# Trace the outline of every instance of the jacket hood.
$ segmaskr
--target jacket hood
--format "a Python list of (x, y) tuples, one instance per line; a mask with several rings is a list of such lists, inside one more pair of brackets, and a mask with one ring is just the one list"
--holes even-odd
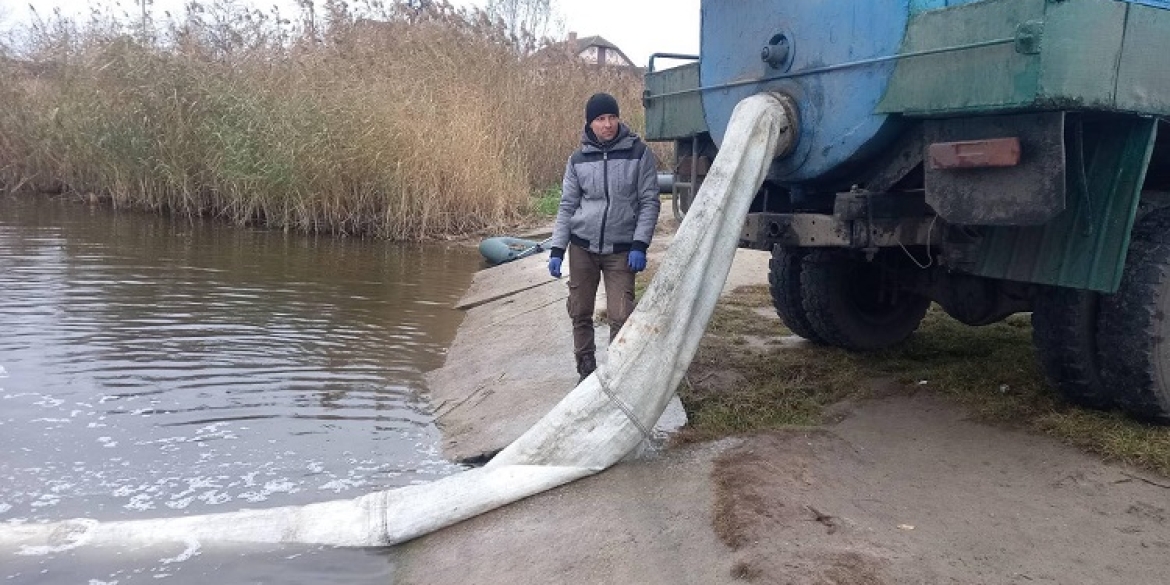
[(620, 123), (618, 132), (614, 139), (607, 144), (603, 144), (599, 141), (591, 130), (587, 124), (582, 132), (581, 143), (583, 152), (596, 152), (628, 149), (633, 147), (634, 142), (638, 139), (638, 135), (630, 130), (626, 123)]

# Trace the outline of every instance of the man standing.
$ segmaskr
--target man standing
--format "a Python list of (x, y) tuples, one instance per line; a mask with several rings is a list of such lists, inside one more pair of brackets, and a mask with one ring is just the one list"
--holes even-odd
[(598, 93), (589, 98), (585, 110), (585, 125), (580, 146), (569, 159), (564, 176), (562, 194), (551, 242), (551, 251), (548, 264), (550, 276), (561, 277), (561, 265), (567, 249), (570, 273), (567, 307), (572, 323), (577, 371), (582, 381), (596, 369), (593, 315), (598, 284), (604, 275), (611, 342), (633, 309), (635, 274), (646, 268), (646, 252), (651, 242), (660, 209), (655, 157), (645, 143), (620, 120), (618, 102), (607, 93)]

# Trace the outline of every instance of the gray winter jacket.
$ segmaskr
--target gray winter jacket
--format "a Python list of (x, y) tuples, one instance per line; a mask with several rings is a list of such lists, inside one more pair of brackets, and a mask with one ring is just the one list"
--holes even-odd
[(552, 257), (563, 257), (567, 245), (571, 242), (594, 253), (607, 254), (632, 250), (646, 251), (651, 242), (660, 209), (656, 159), (646, 144), (623, 123), (615, 139), (606, 145), (601, 145), (588, 129), (582, 134), (581, 145), (569, 159), (564, 176), (561, 200), (550, 245)]

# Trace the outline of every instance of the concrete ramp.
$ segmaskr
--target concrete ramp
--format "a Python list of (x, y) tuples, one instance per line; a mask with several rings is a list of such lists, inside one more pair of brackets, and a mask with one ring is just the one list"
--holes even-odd
[[(468, 310), (536, 288), (550, 286), (557, 281), (551, 281), (543, 256), (531, 256), (524, 259), (517, 260), (493, 267), (487, 271), (481, 271), (474, 276), (468, 290), (454, 308), (462, 310)], [(567, 261), (562, 268), (563, 275), (567, 278), (569, 269)]]
[[(568, 323), (565, 306), (568, 290), (564, 280), (550, 279), (543, 258), (532, 257), (480, 271), (473, 282), (483, 283), (479, 290), (492, 290), (496, 299), (469, 309), (449, 350), (444, 366), (428, 373), (426, 379), (437, 423), (442, 431), (444, 456), (455, 461), (474, 461), (498, 452), (529, 429), (572, 389), (578, 379), (572, 359), (572, 341), (565, 328)], [(542, 284), (534, 287), (519, 286), (504, 296), (507, 282), (518, 282), (513, 273), (536, 270), (543, 274)], [(608, 342), (608, 327), (600, 327), (597, 333), (599, 348)], [(477, 298), (474, 284), (465, 298)], [(522, 269), (499, 272), (515, 265)]]
[(728, 274), (748, 207), (778, 151), (786, 151), (794, 135), (787, 112), (792, 108), (786, 99), (766, 93), (745, 99), (735, 110), (721, 151), (648, 289), (610, 348), (608, 361), (556, 404), (549, 413), (483, 467), (430, 483), (343, 500), (304, 506), (155, 520), (100, 523), (82, 519), (49, 524), (0, 527), (0, 547), (22, 547), (27, 552), (61, 550), (87, 544), (213, 541), (310, 543), (343, 546), (382, 546), (403, 542), (512, 502), (598, 472), (617, 462), (643, 441), (673, 395), (695, 353)]

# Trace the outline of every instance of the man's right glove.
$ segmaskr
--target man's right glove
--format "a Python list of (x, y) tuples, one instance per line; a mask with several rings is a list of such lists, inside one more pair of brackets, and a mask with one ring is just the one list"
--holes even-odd
[(562, 258), (558, 257), (550, 257), (549, 259), (548, 266), (549, 272), (552, 277), (559, 278), (562, 276), (561, 272)]
[(628, 254), (628, 266), (634, 273), (643, 271), (646, 267), (647, 262), (646, 255), (644, 252), (637, 250), (631, 250)]

